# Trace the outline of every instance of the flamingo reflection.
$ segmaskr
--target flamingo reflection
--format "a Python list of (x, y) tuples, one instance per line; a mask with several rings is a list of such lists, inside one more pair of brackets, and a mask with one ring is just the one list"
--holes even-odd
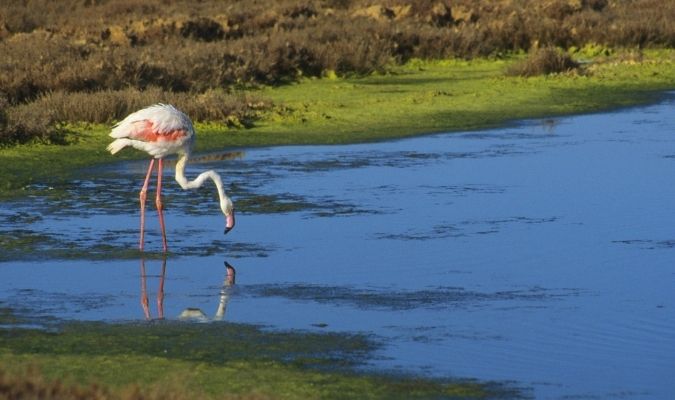
[[(226, 268), (226, 274), (220, 293), (219, 304), (215, 314), (212, 320), (215, 321), (221, 321), (224, 319), (231, 293), (231, 287), (235, 284), (236, 276), (236, 271), (234, 267), (225, 260), (224, 264)], [(201, 309), (189, 307), (182, 311), (178, 318), (185, 321), (208, 322), (209, 320), (206, 314)]]
[[(236, 277), (236, 269), (226, 261), (224, 263), (226, 270), (224, 281), (220, 291), (219, 302), (216, 312), (212, 320), (215, 321), (220, 321), (224, 319), (231, 294), (232, 287), (235, 283)], [(141, 304), (145, 318), (148, 322), (153, 319), (151, 315), (149, 304), (147, 286), (147, 277), (145, 265), (145, 259), (141, 257)], [(162, 266), (157, 293), (157, 319), (160, 320), (164, 319), (164, 310), (163, 306), (164, 296), (164, 284), (166, 273), (166, 257), (162, 258)], [(210, 320), (200, 308), (187, 308), (181, 312), (178, 318), (181, 320), (190, 320), (200, 322), (207, 322)]]

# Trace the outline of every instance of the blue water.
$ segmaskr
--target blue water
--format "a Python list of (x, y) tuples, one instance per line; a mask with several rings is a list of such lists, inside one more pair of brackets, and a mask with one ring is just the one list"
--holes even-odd
[[(494, 130), (436, 135), (381, 143), (340, 146), (308, 146), (249, 149), (233, 160), (196, 162), (187, 169), (190, 176), (210, 167), (221, 173), (236, 202), (246, 196), (275, 196), (290, 203), (303, 201), (311, 206), (281, 213), (251, 208), (240, 211), (235, 231), (223, 238), (224, 222), (210, 188), (196, 194), (183, 193), (168, 178), (166, 219), (170, 246), (178, 255), (167, 259), (164, 310), (166, 318), (177, 318), (185, 308), (198, 308), (211, 319), (222, 301), (226, 304), (225, 320), (261, 324), (271, 328), (366, 332), (385, 344), (366, 368), (392, 369), (432, 376), (470, 378), (511, 382), (537, 398), (667, 399), (675, 392), (675, 204), (675, 101), (671, 96), (651, 106), (566, 118), (524, 121)], [(89, 320), (143, 320), (140, 260), (68, 260), (35, 256), (32, 260), (0, 262), (0, 301), (32, 310), (38, 318), (51, 316)], [(138, 217), (136, 198), (146, 165), (128, 161), (85, 174), (71, 190), (82, 195), (77, 201), (60, 200), (51, 208), (33, 199), (0, 205), (2, 215), (38, 215), (40, 219), (22, 224), (24, 228), (87, 245), (104, 242), (120, 247), (136, 246)], [(151, 315), (158, 316), (155, 301), (162, 260), (146, 260), (147, 283)], [(155, 212), (150, 206), (147, 247), (161, 249)], [(223, 291), (226, 259), (237, 269), (237, 283)], [(5, 221), (3, 229), (18, 228)]]

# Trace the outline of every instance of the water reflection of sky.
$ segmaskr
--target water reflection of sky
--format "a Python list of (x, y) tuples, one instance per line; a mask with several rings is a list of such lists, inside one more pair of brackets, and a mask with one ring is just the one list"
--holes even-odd
[[(206, 157), (188, 169), (189, 176), (211, 166), (224, 173), (229, 190), (243, 205), (235, 232), (222, 238), (222, 218), (210, 189), (186, 194), (167, 181), (167, 232), (171, 249), (181, 256), (168, 258), (164, 291), (164, 316), (175, 319), (187, 308), (200, 309), (211, 318), (219, 307), (226, 272), (224, 259), (237, 266), (237, 284), (229, 289), (226, 320), (286, 328), (372, 332), (387, 341), (373, 366), (417, 371), (432, 375), (515, 381), (533, 389), (537, 399), (568, 396), (666, 398), (675, 391), (671, 377), (675, 370), (675, 233), (672, 227), (675, 220), (675, 116), (672, 97), (658, 105), (609, 113), (541, 121), (526, 121), (496, 130), (423, 137), (376, 144), (253, 149), (224, 160)], [(0, 265), (0, 300), (38, 315), (82, 319), (143, 320), (139, 260), (109, 258), (109, 252), (136, 246), (138, 212), (135, 206), (144, 163), (130, 162), (87, 173), (63, 195), (3, 206), (0, 222), (6, 233), (23, 229), (57, 238), (29, 262), (13, 257)], [(152, 311), (162, 268), (162, 260), (146, 260), (147, 287)], [(102, 256), (89, 261), (73, 260), (54, 250), (62, 239), (75, 249), (100, 251)], [(150, 207), (147, 246), (160, 248), (156, 218)]]

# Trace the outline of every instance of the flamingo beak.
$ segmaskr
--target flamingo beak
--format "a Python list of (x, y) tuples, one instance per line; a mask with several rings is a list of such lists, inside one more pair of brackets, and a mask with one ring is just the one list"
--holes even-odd
[(235, 220), (234, 211), (233, 211), (228, 215), (226, 217), (226, 226), (224, 232), (224, 234), (227, 234), (229, 232), (234, 228), (235, 224)]

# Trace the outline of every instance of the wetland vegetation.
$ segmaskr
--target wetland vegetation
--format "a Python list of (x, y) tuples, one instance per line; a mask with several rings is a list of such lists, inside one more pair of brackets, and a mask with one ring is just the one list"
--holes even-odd
[(259, 327), (241, 324), (203, 324), (157, 321), (149, 325), (128, 323), (110, 324), (77, 322), (48, 324), (40, 329), (22, 327), (18, 324), (37, 323), (15, 315), (10, 309), (2, 308), (0, 319), (0, 398), (79, 399), (83, 398), (142, 399), (234, 398), (257, 399), (282, 398), (296, 399), (319, 398), (325, 399), (353, 397), (373, 399), (406, 398), (476, 398), (497, 397), (518, 392), (496, 384), (467, 381), (456, 382), (369, 373), (356, 374), (352, 368), (363, 363), (366, 357), (376, 349), (376, 342), (364, 335), (355, 335), (290, 332), (268, 332)]
[[(274, 104), (268, 109), (257, 109), (255, 122), (249, 127), (228, 127), (225, 123), (210, 121), (197, 123), (197, 152), (237, 147), (296, 144), (332, 144), (378, 140), (433, 132), (475, 129), (491, 127), (521, 118), (541, 117), (602, 110), (656, 100), (658, 90), (671, 89), (675, 80), (675, 50), (643, 50), (640, 61), (624, 62), (618, 59), (624, 54), (598, 59), (596, 63), (587, 67), (589, 74), (570, 73), (526, 78), (505, 76), (505, 69), (517, 62), (518, 58), (502, 60), (442, 60), (432, 61), (412, 60), (401, 66), (393, 67), (385, 74), (301, 80), (297, 83), (279, 86), (263, 86), (251, 91), (256, 98), (265, 98), (265, 104)], [(3, 167), (0, 171), (0, 196), (7, 198), (26, 194), (31, 184), (63, 181), (79, 168), (115, 161), (105, 150), (110, 124), (76, 123), (58, 124), (65, 146), (35, 141), (0, 148)], [(120, 156), (126, 158), (141, 157), (141, 153), (128, 152)]]
[(0, 151), (4, 166), (0, 174), (0, 192), (3, 197), (15, 195), (28, 184), (67, 176), (77, 168), (113, 160), (102, 150), (110, 124), (136, 109), (155, 102), (172, 102), (200, 123), (200, 150), (237, 146), (356, 142), (439, 131), (488, 127), (518, 118), (580, 112), (645, 102), (654, 90), (672, 88), (675, 81), (674, 53), (673, 4), (651, 0), (631, 1), (586, 0), (420, 1), (413, 4), (397, 0), (376, 2), (368, 0), (279, 1), (271, 4), (263, 1), (146, 2), (73, 0), (56, 2), (36, 0), (1, 4), (0, 8)]
[[(648, 102), (675, 86), (675, 3), (652, 0), (491, 0), (424, 1), (380, 0), (244, 1), (122, 0), (31, 0), (0, 3), (0, 200), (35, 195), (38, 200), (57, 196), (78, 170), (116, 160), (105, 151), (111, 125), (133, 110), (157, 102), (172, 102), (197, 121), (197, 152), (228, 148), (296, 144), (334, 144), (374, 141), (428, 133), (493, 127), (519, 119), (596, 111)], [(491, 382), (434, 380), (417, 377), (380, 375), (359, 368), (378, 348), (377, 338), (359, 334), (271, 332), (257, 326), (227, 323), (204, 325), (157, 321), (148, 324), (36, 321), (11, 308), (0, 308), (0, 398), (194, 398), (202, 395), (217, 398), (455, 398), (518, 397), (524, 394)], [(29, 229), (33, 216), (26, 213), (24, 220), (1, 221), (0, 261), (81, 258), (85, 250), (91, 259), (134, 258), (139, 254), (96, 234), (54, 246), (60, 237)], [(271, 195), (250, 195), (237, 204), (254, 212), (284, 212), (314, 207), (312, 202), (294, 198), (281, 201)], [(221, 244), (216, 242), (185, 253), (194, 256), (213, 254)], [(266, 254), (266, 247), (237, 247), (233, 244), (233, 253)], [(302, 286), (293, 286), (297, 299), (307, 295)], [(142, 157), (139, 153), (125, 152), (121, 159)], [(367, 292), (355, 292), (368, 301), (373, 297)]]
[[(671, 23), (675, 6), (657, 1), (559, 0), (445, 1), (427, 0), (417, 2), (357, 0), (281, 1), (272, 4), (262, 1), (205, 1), (198, 4), (176, 0), (147, 2), (70, 0), (57, 2), (34, 0), (22, 2), (8, 2), (0, 6), (0, 72), (0, 144), (5, 146), (24, 142), (73, 143), (86, 129), (76, 129), (67, 123), (81, 122), (110, 124), (143, 105), (159, 101), (174, 103), (198, 121), (218, 123), (220, 133), (252, 126), (257, 119), (274, 124), (280, 119), (287, 119), (301, 111), (285, 102), (284, 96), (258, 90), (314, 78), (368, 77), (373, 74), (395, 77), (400, 66), (415, 60), (490, 59), (495, 63), (490, 77), (500, 76), (507, 67), (511, 73), (526, 75), (556, 72), (571, 72), (570, 80), (581, 74), (594, 82), (608, 78), (590, 68), (580, 69), (577, 61), (641, 64), (655, 62), (654, 53), (646, 57), (643, 49), (670, 48), (675, 44), (675, 31)], [(368, 131), (378, 123), (335, 120), (338, 129), (351, 126), (350, 137), (342, 140), (361, 140), (356, 131)], [(331, 117), (329, 109), (318, 108), (298, 117), (302, 122)], [(508, 68), (514, 55), (533, 51), (529, 65)], [(416, 121), (435, 111), (415, 97), (420, 113), (404, 115)], [(302, 142), (302, 137), (272, 140), (252, 133), (254, 143)], [(454, 86), (437, 88), (437, 96), (455, 96)], [(389, 106), (358, 103), (361, 108), (370, 107), (375, 115)], [(672, 63), (672, 53), (662, 53), (655, 60)], [(594, 87), (577, 83), (572, 89), (592, 92)], [(313, 86), (300, 85), (299, 95), (311, 94)], [(477, 92), (492, 82), (480, 81), (472, 91)], [(423, 75), (412, 84), (439, 79)], [(455, 71), (472, 79), (472, 68)], [(532, 101), (539, 102), (539, 94), (524, 93)], [(392, 134), (410, 131), (409, 126), (402, 126)], [(660, 80), (672, 83), (672, 75), (667, 75)], [(356, 97), (372, 95), (356, 91)], [(341, 102), (337, 107), (353, 111)], [(456, 112), (449, 104), (445, 109)]]

